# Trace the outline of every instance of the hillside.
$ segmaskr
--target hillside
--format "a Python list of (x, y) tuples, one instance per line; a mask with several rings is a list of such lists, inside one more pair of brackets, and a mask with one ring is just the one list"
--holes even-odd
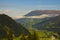
[(10, 17), (4, 14), (0, 14), (0, 37), (6, 37), (7, 35), (7, 31), (11, 30), (12, 32), (13, 30), (13, 34), (16, 36), (19, 36), (20, 34), (25, 33), (27, 36), (29, 33), (29, 31), (20, 24), (19, 24), (16, 22)]
[[(16, 19), (15, 21), (17, 21), (17, 22), (22, 24), (24, 27), (29, 28), (31, 27), (28, 27), (28, 25), (33, 27), (34, 28), (32, 25), (35, 25), (36, 27), (35, 23), (36, 24), (38, 24), (39, 22), (43, 22), (41, 23), (42, 24), (46, 21), (48, 20), (46, 19), (52, 20), (49, 18), (53, 18), (52, 19), (56, 16), (60, 15), (60, 10), (36, 10), (32, 11), (29, 13), (25, 15), (24, 14), (25, 18)], [(40, 24), (39, 24), (39, 25), (37, 25), (38, 27)], [(28, 19), (28, 17), (29, 17), (29, 18)], [(34, 22), (31, 22), (32, 21)], [(48, 23), (47, 22), (47, 24), (48, 24)]]
[(27, 14), (23, 16), (21, 17), (23, 18), (15, 19), (15, 20), (20, 23), (24, 23), (25, 19), (27, 21), (30, 21), (30, 19), (34, 19), (35, 20), (40, 19), (44, 19), (48, 17), (54, 17), (60, 15), (60, 10), (36, 10), (32, 11)]
[(60, 28), (60, 16), (56, 16), (56, 17), (49, 18), (46, 20), (41, 22), (34, 25), (33, 24), (34, 28), (35, 28), (39, 30), (47, 30), (59, 33), (59, 36), (60, 34), (60, 32), (59, 32)]
[(54, 16), (56, 17), (51, 17), (47, 18), (49, 17), (41, 19), (39, 18), (22, 18), (22, 21), (19, 20), (17, 21), (22, 23), (22, 25), (24, 25), (27, 29), (32, 28), (39, 30), (46, 30), (55, 32), (59, 34), (60, 36), (60, 31), (59, 33), (60, 27), (60, 16)]

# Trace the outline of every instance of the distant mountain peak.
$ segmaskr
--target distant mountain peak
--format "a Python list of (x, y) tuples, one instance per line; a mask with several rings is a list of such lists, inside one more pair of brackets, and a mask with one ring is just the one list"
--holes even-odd
[(32, 11), (29, 13), (24, 16), (38, 16), (44, 14), (60, 14), (60, 10), (35, 10), (33, 11)]

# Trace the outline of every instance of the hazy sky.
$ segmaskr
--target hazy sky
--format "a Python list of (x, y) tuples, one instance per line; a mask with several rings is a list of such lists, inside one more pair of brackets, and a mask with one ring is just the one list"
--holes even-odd
[(60, 0), (0, 0), (0, 14), (4, 13), (14, 18), (16, 17), (17, 19), (17, 16), (24, 15), (33, 10), (60, 10)]

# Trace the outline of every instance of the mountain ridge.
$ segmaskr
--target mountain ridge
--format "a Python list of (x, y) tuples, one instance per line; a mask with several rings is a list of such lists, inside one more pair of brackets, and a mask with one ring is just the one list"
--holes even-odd
[[(19, 24), (14, 20), (10, 17), (4, 14), (0, 14), (0, 33), (1, 37), (6, 37), (7, 35), (6, 31), (8, 31), (7, 29), (5, 32), (5, 27), (6, 27), (12, 30), (14, 35), (16, 36), (16, 37), (21, 35), (23, 33), (27, 34), (26, 35), (30, 34), (28, 30), (20, 24)], [(4, 33), (5, 33), (5, 34), (4, 35)]]
[(42, 14), (60, 14), (60, 10), (35, 10), (33, 11), (32, 11), (29, 13), (23, 16), (38, 16)]
[[(31, 17), (33, 19), (41, 19), (49, 17), (50, 19), (50, 17), (54, 17), (60, 15), (60, 10), (36, 10), (32, 11), (25, 15), (21, 18), (20, 19), (20, 15), (18, 19), (16, 19), (17, 22), (24, 23), (22, 22), (29, 19), (30, 21)], [(41, 13), (40, 14), (40, 12), (41, 12)]]

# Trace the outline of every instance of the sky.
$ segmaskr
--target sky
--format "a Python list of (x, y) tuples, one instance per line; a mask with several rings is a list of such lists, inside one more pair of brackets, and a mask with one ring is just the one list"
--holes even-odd
[(21, 16), (25, 15), (30, 12), (34, 10), (60, 10), (60, 0), (0, 0), (0, 14), (4, 14), (3, 13), (7, 15), (8, 15), (13, 18), (17, 18), (17, 16)]

